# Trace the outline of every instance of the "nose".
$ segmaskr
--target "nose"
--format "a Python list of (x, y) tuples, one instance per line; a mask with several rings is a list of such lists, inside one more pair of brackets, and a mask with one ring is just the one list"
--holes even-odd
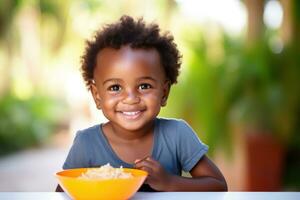
[(140, 102), (140, 98), (136, 91), (132, 90), (128, 90), (125, 94), (125, 96), (122, 102), (126, 104), (136, 104)]

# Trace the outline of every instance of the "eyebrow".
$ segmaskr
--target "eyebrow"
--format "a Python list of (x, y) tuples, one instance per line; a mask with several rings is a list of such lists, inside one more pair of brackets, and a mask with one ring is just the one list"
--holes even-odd
[[(103, 85), (104, 85), (108, 82), (122, 82), (122, 79), (116, 78), (112, 78), (108, 79), (104, 81), (103, 80)], [(149, 76), (143, 76), (145, 77), (141, 77), (137, 80), (140, 80), (138, 81), (148, 79), (153, 81), (156, 82), (157, 80)]]
[(157, 80), (149, 76), (144, 76), (146, 77), (140, 77), (139, 80), (148, 79), (152, 80), (152, 81), (156, 82)]
[(123, 80), (116, 78), (109, 78), (111, 79), (106, 79), (108, 80), (103, 81), (103, 85), (104, 85), (108, 82), (120, 82)]

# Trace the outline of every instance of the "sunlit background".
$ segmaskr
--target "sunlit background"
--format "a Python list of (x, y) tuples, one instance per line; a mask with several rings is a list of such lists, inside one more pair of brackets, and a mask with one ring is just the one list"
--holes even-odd
[(96, 108), (80, 74), (80, 57), (83, 53), (84, 41), (92, 36), (94, 31), (103, 25), (118, 20), (123, 13), (136, 17), (144, 17), (145, 21), (158, 23), (163, 31), (171, 31), (184, 58), (178, 84), (172, 88), (168, 103), (159, 116), (182, 118), (189, 122), (202, 140), (210, 146), (209, 155), (225, 175), (231, 191), (282, 191), (300, 190), (300, 83), (300, 1), (294, 0), (153, 0), (145, 1), (127, 0), (0, 0), (0, 191), (54, 191), (57, 183), (53, 176), (54, 172), (60, 170), (77, 130), (105, 121), (101, 113)]

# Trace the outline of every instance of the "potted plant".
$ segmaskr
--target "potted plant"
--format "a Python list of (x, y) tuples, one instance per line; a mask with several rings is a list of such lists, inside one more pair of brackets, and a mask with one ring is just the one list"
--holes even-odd
[[(280, 54), (276, 54), (271, 51), (266, 39), (251, 48), (247, 48), (245, 43), (238, 38), (233, 38), (223, 34), (220, 50), (224, 53), (222, 57), (210, 56), (211, 49), (217, 50), (212, 44), (199, 33), (197, 38), (190, 37), (185, 41), (191, 51), (184, 54), (186, 58), (183, 68), (188, 66), (188, 70), (182, 72), (180, 84), (173, 88), (168, 105), (162, 115), (182, 117), (190, 122), (201, 139), (210, 146), (210, 155), (214, 154), (220, 149), (230, 154), (241, 150), (245, 169), (245, 176), (240, 178), (238, 182), (241, 190), (278, 190), (281, 186), (281, 178), (285, 157), (285, 152), (297, 126), (298, 113), (300, 108), (300, 91), (297, 82), (299, 73), (297, 57), (292, 49), (285, 48)], [(234, 149), (239, 145), (242, 149)], [(236, 141), (236, 137), (241, 138)]]
[(279, 55), (272, 52), (266, 42), (262, 41), (251, 48), (246, 48), (241, 49), (240, 54), (236, 54), (240, 64), (237, 70), (237, 78), (235, 86), (236, 96), (230, 112), (231, 122), (242, 135), (244, 145), (246, 173), (245, 181), (245, 190), (279, 190), (282, 186), (282, 175), (287, 145), (292, 136), (297, 126), (297, 114), (300, 108), (300, 88), (297, 83), (300, 72), (297, 66), (297, 58), (292, 49), (286, 48)]

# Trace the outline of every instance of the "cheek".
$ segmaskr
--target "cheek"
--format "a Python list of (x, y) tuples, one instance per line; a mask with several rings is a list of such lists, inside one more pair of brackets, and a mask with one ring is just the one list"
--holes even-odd
[(111, 96), (107, 97), (109, 96), (104, 96), (102, 100), (102, 106), (105, 108), (110, 108), (116, 105), (119, 100), (120, 102), (120, 97), (115, 96)]
[(153, 93), (152, 94), (148, 94), (144, 95), (144, 100), (148, 102), (148, 104), (155, 105), (159, 104), (160, 106), (162, 96), (161, 94)]

